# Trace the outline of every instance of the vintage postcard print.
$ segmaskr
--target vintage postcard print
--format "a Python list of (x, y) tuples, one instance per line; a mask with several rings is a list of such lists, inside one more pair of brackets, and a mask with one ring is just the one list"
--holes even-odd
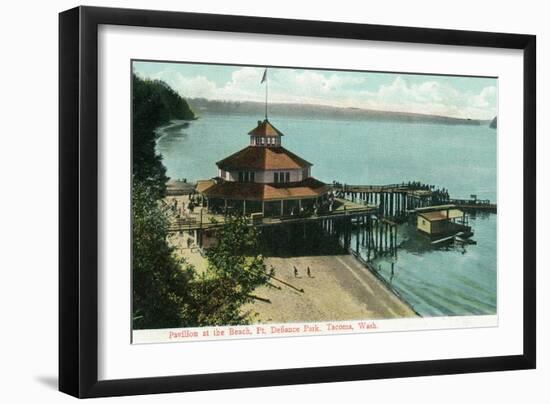
[(214, 339), (284, 337), (447, 328), (497, 326), (497, 78), (417, 74), (134, 60), (131, 65), (132, 95), (132, 343), (201, 341)]

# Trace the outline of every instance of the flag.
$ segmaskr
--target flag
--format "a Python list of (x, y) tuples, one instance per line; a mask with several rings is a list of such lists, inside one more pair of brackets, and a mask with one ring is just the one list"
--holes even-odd
[(267, 77), (267, 67), (264, 71), (261, 82), (261, 84), (266, 81)]

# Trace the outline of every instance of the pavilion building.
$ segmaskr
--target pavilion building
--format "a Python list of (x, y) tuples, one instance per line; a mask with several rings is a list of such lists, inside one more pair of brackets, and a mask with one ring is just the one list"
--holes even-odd
[(258, 125), (248, 133), (250, 137), (249, 145), (241, 150), (217, 162), (218, 174), (216, 178), (197, 182), (197, 190), (205, 199), (209, 210), (214, 213), (241, 213), (247, 215), (260, 212), (264, 217), (287, 216), (305, 214), (327, 205), (330, 186), (312, 177), (311, 172), (312, 164), (281, 146), (283, 134), (269, 122), (267, 118), (263, 121), (258, 121)]

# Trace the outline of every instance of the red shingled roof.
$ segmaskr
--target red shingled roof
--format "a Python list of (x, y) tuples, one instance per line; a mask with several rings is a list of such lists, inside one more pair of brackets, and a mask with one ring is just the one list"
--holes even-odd
[(263, 147), (249, 146), (241, 150), (216, 163), (220, 169), (231, 170), (240, 169), (259, 170), (282, 169), (302, 169), (312, 166), (312, 164), (282, 147)]
[(258, 126), (250, 131), (249, 135), (253, 136), (270, 137), (277, 137), (284, 136), (282, 132), (277, 129), (266, 119), (263, 122), (258, 120)]
[(281, 184), (245, 183), (234, 182), (219, 180), (219, 182), (207, 188), (203, 192), (208, 198), (223, 198), (241, 200), (272, 200), (289, 199), (312, 198), (317, 197), (329, 191), (330, 187), (322, 182), (311, 177), (300, 182)]

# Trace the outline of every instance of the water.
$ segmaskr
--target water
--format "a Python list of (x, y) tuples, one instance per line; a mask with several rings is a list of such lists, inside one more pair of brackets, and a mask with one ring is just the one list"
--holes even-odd
[[(313, 163), (312, 173), (316, 178), (328, 182), (335, 180), (350, 184), (385, 184), (413, 180), (446, 187), (453, 198), (468, 198), (472, 194), (476, 194), (478, 198), (496, 200), (496, 131), (487, 126), (453, 125), (388, 122), (330, 120), (310, 120), (274, 116), (269, 120), (284, 133), (283, 146)], [(165, 135), (158, 142), (158, 150), (163, 156), (170, 178), (186, 178), (191, 181), (213, 177), (217, 174), (215, 162), (239, 150), (248, 144), (249, 138), (247, 134), (261, 117), (240, 115), (230, 116), (207, 115), (198, 120), (191, 122), (188, 128)]]
[[(480, 199), (496, 200), (496, 131), (488, 126), (369, 121), (361, 120), (312, 120), (272, 115), (269, 120), (284, 133), (283, 146), (313, 163), (312, 176), (326, 182), (337, 181), (350, 184), (383, 184), (417, 181), (446, 188), (452, 198), (469, 198), (473, 193)], [(396, 259), (378, 259), (374, 267), (380, 267), (380, 274), (423, 316), (444, 315), (491, 314), (496, 313), (496, 214), (473, 217), (471, 223), (477, 245), (468, 245), (463, 249), (432, 249), (420, 250), (401, 248)], [(217, 173), (216, 162), (246, 146), (249, 140), (247, 134), (261, 117), (241, 115), (206, 115), (186, 126), (165, 131), (157, 143), (157, 150), (162, 154), (167, 173), (172, 178), (185, 178), (189, 181), (214, 177)], [(416, 233), (402, 225), (399, 237), (402, 242)], [(393, 276), (390, 269), (392, 260), (394, 265)]]
[[(403, 243), (396, 257), (383, 257), (374, 261), (374, 268), (421, 316), (496, 314), (496, 214), (485, 214), (470, 217), (470, 224), (474, 232), (475, 245), (453, 246), (438, 248), (423, 248), (411, 247), (410, 239), (418, 237), (415, 227), (407, 224), (400, 226), (398, 234), (398, 244)], [(360, 246), (360, 254), (366, 258), (366, 250)], [(351, 246), (355, 245), (354, 237)]]

